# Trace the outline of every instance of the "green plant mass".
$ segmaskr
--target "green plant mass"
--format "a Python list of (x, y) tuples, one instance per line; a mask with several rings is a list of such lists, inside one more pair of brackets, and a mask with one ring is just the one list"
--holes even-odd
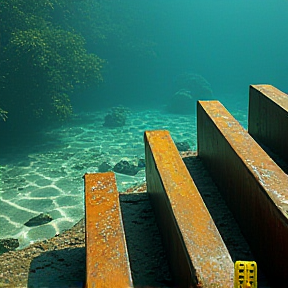
[(0, 103), (0, 119), (10, 121), (32, 121), (39, 119), (43, 121), (56, 121), (65, 119), (71, 115), (72, 109), (70, 102), (71, 95), (78, 89), (83, 89), (95, 84), (99, 84), (102, 80), (101, 70), (105, 61), (101, 59), (95, 54), (89, 54), (85, 47), (85, 39), (81, 34), (76, 32), (70, 25), (62, 26), (52, 21), (56, 10), (63, 9), (63, 1), (33, 0), (2, 0), (0, 4)]

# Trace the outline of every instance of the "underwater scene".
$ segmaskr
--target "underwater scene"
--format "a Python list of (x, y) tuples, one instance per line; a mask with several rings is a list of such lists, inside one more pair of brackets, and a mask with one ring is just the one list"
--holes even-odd
[(114, 171), (120, 193), (145, 182), (145, 161), (143, 135), (145, 130), (165, 129), (169, 131), (179, 151), (197, 151), (196, 104), (198, 100), (219, 100), (243, 126), (247, 128), (249, 84), (270, 84), (287, 93), (288, 89), (288, 16), (288, 0), (225, 1), (165, 0), (24, 0), (1, 0), (0, 5), (0, 238), (0, 254), (8, 249), (21, 249), (37, 241), (50, 238), (70, 228), (84, 217), (84, 173)]

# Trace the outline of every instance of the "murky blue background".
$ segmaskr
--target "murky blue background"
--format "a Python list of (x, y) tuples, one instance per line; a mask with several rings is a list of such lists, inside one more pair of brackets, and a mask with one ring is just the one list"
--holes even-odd
[(130, 1), (141, 18), (137, 20), (136, 27), (130, 27), (138, 39), (140, 35), (148, 41), (155, 42), (154, 55), (145, 59), (136, 55), (116, 54), (114, 50), (102, 51), (100, 55), (108, 59), (110, 64), (107, 77), (107, 87), (103, 88), (103, 95), (110, 98), (109, 102), (153, 106), (163, 103), (170, 97), (173, 90), (173, 81), (178, 74), (188, 71), (198, 73), (208, 80), (211, 85), (215, 95), (219, 98), (225, 94), (223, 102), (240, 98), (245, 94), (246, 98), (242, 99), (245, 106), (248, 98), (248, 85), (253, 84), (271, 84), (287, 92), (288, 66), (287, 52), (288, 46), (288, 20), (287, 13), (288, 3), (284, 0), (251, 1), (247, 0), (235, 1), (197, 1), (187, 0), (173, 1)]

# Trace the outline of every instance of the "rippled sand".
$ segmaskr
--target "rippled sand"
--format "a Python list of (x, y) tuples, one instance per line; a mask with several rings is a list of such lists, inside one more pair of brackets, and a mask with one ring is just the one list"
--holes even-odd
[[(138, 159), (144, 158), (144, 151), (143, 134), (145, 130), (165, 129), (169, 130), (174, 141), (179, 142), (188, 141), (191, 150), (196, 150), (196, 115), (181, 115), (167, 114), (160, 110), (131, 110), (124, 127), (112, 128), (103, 127), (104, 118), (107, 112), (84, 113), (76, 115), (71, 123), (50, 131), (43, 132), (43, 140), (31, 147), (12, 147), (0, 154), (0, 171), (1, 175), (0, 196), (0, 216), (1, 238), (18, 238), (21, 249), (36, 241), (50, 238), (70, 228), (84, 216), (84, 190), (82, 177), (85, 173), (98, 172), (98, 166), (104, 161), (109, 163), (112, 167), (121, 160), (126, 160), (137, 163)], [(144, 168), (134, 176), (129, 176), (116, 173), (118, 190), (121, 192), (132, 186), (145, 182), (145, 173)], [(54, 220), (44, 225), (33, 227), (28, 227), (24, 225), (28, 220), (42, 213), (48, 213)], [(233, 114), (245, 127), (246, 115), (241, 110)]]

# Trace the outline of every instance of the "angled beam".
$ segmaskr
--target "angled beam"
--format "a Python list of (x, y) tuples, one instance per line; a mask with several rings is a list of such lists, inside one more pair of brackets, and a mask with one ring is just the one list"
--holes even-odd
[(288, 163), (288, 135), (287, 137), (288, 129), (288, 95), (282, 92), (276, 88), (270, 85), (251, 85), (249, 92), (249, 107), (248, 130), (249, 134), (269, 148)]
[(268, 278), (275, 287), (282, 287), (283, 283), (288, 283), (288, 266), (287, 262), (288, 256), (288, 177), (248, 133), (232, 116), (219, 101), (199, 101), (197, 105), (198, 154), (208, 169), (215, 182), (220, 189), (229, 207), (234, 215), (256, 258)]
[(123, 227), (119, 201), (119, 194), (117, 190), (114, 173), (108, 172), (106, 173), (93, 173), (84, 175), (85, 185), (85, 192), (86, 246), (86, 288), (98, 288), (117, 287), (122, 288), (133, 287), (124, 231)]
[(186, 167), (182, 160), (176, 147), (168, 131), (146, 131), (144, 135), (145, 147), (147, 191), (149, 194), (159, 228), (167, 254), (168, 259), (176, 287), (233, 287), (233, 263), (226, 247)]

